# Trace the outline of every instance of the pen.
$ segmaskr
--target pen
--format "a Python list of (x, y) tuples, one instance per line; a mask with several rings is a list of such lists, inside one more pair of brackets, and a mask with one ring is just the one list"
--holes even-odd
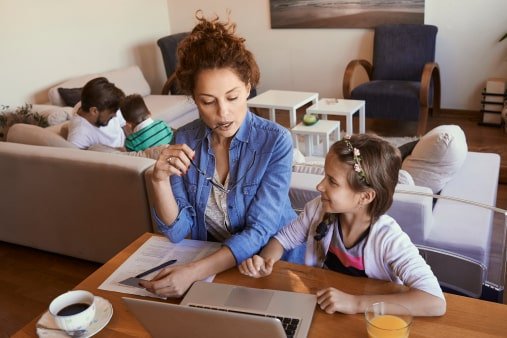
[(139, 274), (134, 277), (137, 278), (141, 278), (151, 273), (161, 269), (172, 264), (176, 263), (177, 261), (176, 259), (172, 259), (148, 270)]

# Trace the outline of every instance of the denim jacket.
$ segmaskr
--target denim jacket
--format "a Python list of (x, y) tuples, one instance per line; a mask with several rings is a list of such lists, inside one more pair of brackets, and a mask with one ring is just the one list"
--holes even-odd
[[(291, 206), (288, 194), (292, 170), (292, 140), (288, 130), (279, 125), (248, 112), (243, 123), (231, 141), (229, 153), (229, 185), (232, 189), (227, 195), (227, 204), (232, 236), (222, 243), (231, 250), (238, 264), (257, 253), (278, 230), (295, 219), (296, 215)], [(212, 186), (206, 178), (190, 166), (187, 174), (180, 177), (175, 175), (171, 176), (171, 186), (179, 208), (179, 213), (173, 224), (164, 224), (153, 209), (153, 215), (159, 229), (163, 233), (173, 242), (179, 242), (190, 233), (192, 239), (207, 240), (207, 232), (205, 224), (205, 211)], [(195, 162), (201, 171), (212, 177), (215, 170), (215, 158), (210, 143), (211, 137), (209, 129), (199, 118), (176, 131), (175, 144), (186, 144), (195, 151)]]

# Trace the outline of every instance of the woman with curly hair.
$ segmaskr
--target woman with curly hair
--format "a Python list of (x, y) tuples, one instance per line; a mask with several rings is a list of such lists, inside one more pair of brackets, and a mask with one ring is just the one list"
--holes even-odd
[(209, 256), (192, 263), (165, 268), (151, 281), (143, 282), (142, 286), (159, 295), (173, 297), (181, 296), (193, 282), (233, 267), (259, 251), (278, 230), (296, 217), (288, 198), (293, 147), (289, 131), (278, 124), (254, 115), (247, 107), (247, 99), (251, 89), (257, 85), (260, 75), (258, 66), (251, 52), (246, 49), (245, 40), (235, 34), (235, 23), (219, 21), (218, 17), (207, 20), (199, 10), (196, 15), (198, 22), (189, 36), (182, 40), (178, 48), (179, 63), (176, 74), (180, 89), (194, 99), (199, 111), (200, 118), (177, 130), (174, 142), (163, 151), (155, 164), (151, 182), (154, 194), (153, 217), (159, 228), (173, 243), (188, 237), (198, 240), (218, 241), (223, 244), (219, 250)]

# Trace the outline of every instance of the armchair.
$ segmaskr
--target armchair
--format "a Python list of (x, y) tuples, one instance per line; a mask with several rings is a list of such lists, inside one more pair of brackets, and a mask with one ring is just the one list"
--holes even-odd
[[(343, 80), (343, 95), (345, 99), (366, 100), (366, 116), (372, 118), (408, 121), (418, 121), (417, 134), (422, 136), (426, 131), (429, 108), (432, 107), (434, 112), (438, 112), (440, 108), (440, 74), (438, 64), (434, 62), (437, 27), (430, 25), (408, 24), (391, 24), (376, 26), (374, 36), (373, 63), (363, 59), (353, 60), (346, 67)], [(353, 75), (358, 67), (362, 67), (368, 76), (368, 81), (353, 88)]]
[(187, 32), (179, 33), (163, 37), (157, 40), (157, 44), (161, 51), (164, 63), (167, 79), (163, 87), (162, 92), (163, 95), (172, 94), (180, 94), (177, 87), (175, 72), (177, 63), (177, 52), (176, 54), (178, 43), (190, 33)]

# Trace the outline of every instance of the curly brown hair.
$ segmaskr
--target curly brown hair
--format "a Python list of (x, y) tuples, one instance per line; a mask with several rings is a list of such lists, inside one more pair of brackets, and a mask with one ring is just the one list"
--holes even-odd
[(180, 42), (177, 52), (179, 63), (175, 72), (179, 84), (180, 90), (185, 94), (192, 96), (196, 85), (195, 81), (200, 72), (207, 69), (217, 69), (228, 68), (232, 70), (246, 85), (250, 84), (252, 88), (257, 86), (260, 76), (260, 71), (253, 55), (245, 46), (245, 39), (236, 35), (235, 34), (236, 25), (228, 20), (227, 22), (221, 22), (217, 16), (209, 20), (205, 18), (200, 10), (195, 15), (198, 21), (199, 21), (190, 34)]
[(338, 160), (351, 166), (347, 179), (353, 191), (358, 192), (362, 192), (371, 189), (375, 191), (375, 198), (368, 206), (368, 213), (371, 217), (373, 223), (391, 207), (393, 200), (393, 196), (398, 179), (399, 171), (401, 167), (401, 155), (398, 149), (393, 146), (388, 142), (374, 134), (356, 134), (347, 139), (354, 149), (359, 150), (360, 163), (365, 176), (365, 178), (353, 169), (356, 162), (354, 158), (354, 150), (350, 148), (345, 139), (334, 143), (330, 149), (330, 152), (336, 155)]

